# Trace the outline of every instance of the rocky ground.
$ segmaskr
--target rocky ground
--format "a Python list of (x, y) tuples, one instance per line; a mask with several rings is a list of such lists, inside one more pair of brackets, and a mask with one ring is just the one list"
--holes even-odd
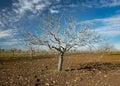
[[(104, 61), (104, 58), (106, 59), (106, 57), (102, 58), (102, 59), (98, 61), (98, 58), (94, 58), (88, 59), (88, 56), (90, 55), (82, 55), (82, 57), (78, 55), (66, 56), (65, 57), (63, 65), (63, 71), (59, 72), (56, 70), (57, 68), (58, 57), (57, 59), (56, 57), (50, 58), (37, 59), (25, 60), (16, 61), (18, 60), (6, 61), (4, 61), (0, 62), (0, 86), (120, 86), (120, 63), (118, 58), (116, 60), (118, 61), (115, 61), (115, 59), (114, 57), (114, 61), (110, 61), (111, 59)], [(112, 58), (113, 56), (109, 57)]]

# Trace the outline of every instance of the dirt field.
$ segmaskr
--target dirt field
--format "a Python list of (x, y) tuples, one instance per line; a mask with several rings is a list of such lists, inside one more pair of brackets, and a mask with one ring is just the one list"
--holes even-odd
[(57, 66), (58, 60), (57, 55), (52, 55), (51, 58), (43, 57), (45, 58), (40, 57), (40, 59), (34, 59), (12, 60), (0, 61), (0, 86), (120, 86), (120, 54), (108, 54), (104, 55), (100, 54), (86, 54), (84, 53), (80, 54), (76, 53), (74, 54), (69, 54), (65, 55), (64, 60), (63, 67), (63, 71), (59, 72), (57, 72)]

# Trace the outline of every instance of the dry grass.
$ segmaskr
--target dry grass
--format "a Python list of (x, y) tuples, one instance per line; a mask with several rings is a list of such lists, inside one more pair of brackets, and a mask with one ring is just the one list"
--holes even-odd
[(49, 58), (55, 57), (56, 53), (46, 52), (42, 52), (36, 53), (32, 56), (34, 57), (30, 57), (29, 53), (27, 52), (17, 52), (13, 54), (12, 52), (0, 52), (0, 61), (14, 61), (15, 60), (19, 61), (24, 60), (29, 60), (33, 59), (31, 60), (35, 59), (39, 59), (44, 58), (42, 59)]

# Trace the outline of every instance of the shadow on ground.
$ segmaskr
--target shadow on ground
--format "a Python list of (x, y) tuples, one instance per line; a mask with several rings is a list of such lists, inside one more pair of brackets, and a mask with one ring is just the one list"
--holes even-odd
[(119, 68), (120, 68), (120, 63), (109, 63), (105, 62), (107, 63), (95, 62), (94, 63), (92, 62), (90, 63), (85, 63), (80, 65), (80, 67), (67, 69), (64, 71), (71, 71), (80, 70), (93, 71), (97, 70), (102, 71), (106, 71), (107, 72), (108, 71), (115, 70)]

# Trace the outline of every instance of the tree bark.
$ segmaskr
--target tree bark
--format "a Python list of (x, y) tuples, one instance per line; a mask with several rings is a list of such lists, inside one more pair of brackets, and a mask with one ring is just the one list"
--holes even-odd
[(61, 71), (62, 69), (63, 59), (64, 53), (60, 53), (59, 58), (58, 67), (58, 71)]

